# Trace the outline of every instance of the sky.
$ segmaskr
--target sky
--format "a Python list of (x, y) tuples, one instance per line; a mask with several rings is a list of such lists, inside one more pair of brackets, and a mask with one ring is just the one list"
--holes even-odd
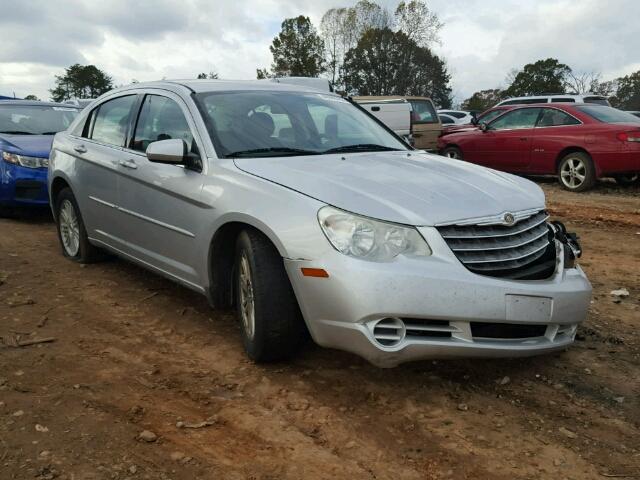
[[(355, 0), (226, 0), (0, 0), (0, 95), (23, 97), (32, 93), (43, 99), (49, 99), (49, 91), (54, 85), (54, 76), (63, 74), (64, 68), (75, 63), (95, 65), (108, 73), (117, 85), (160, 79), (193, 78), (200, 72), (215, 71), (225, 79), (253, 79), (256, 69), (271, 65), (270, 44), (284, 18), (307, 14), (318, 28), (321, 17), (328, 8), (353, 5)], [(555, 57), (579, 72), (600, 72), (605, 81), (640, 70), (640, 0), (463, 0), (431, 0), (426, 2), (445, 24), (441, 31), (441, 44), (432, 47), (447, 62), (455, 101), (460, 102), (478, 90), (505, 86), (505, 79), (510, 71), (542, 58)], [(381, 0), (381, 4), (393, 10), (399, 1)]]

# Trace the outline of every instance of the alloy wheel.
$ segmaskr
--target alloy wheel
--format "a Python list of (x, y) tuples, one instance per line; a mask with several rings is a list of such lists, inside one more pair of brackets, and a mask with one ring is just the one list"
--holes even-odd
[(565, 186), (571, 189), (579, 188), (584, 182), (587, 174), (586, 166), (583, 160), (575, 157), (571, 157), (565, 162), (563, 164), (560, 172), (562, 181)]
[(238, 276), (240, 309), (243, 327), (248, 338), (252, 339), (255, 333), (255, 309), (253, 283), (251, 273), (249, 261), (245, 253), (243, 252), (240, 259), (239, 272)]
[(78, 254), (80, 246), (80, 231), (78, 219), (75, 208), (69, 200), (66, 199), (62, 202), (59, 214), (59, 221), (61, 240), (66, 253), (71, 257), (74, 257)]

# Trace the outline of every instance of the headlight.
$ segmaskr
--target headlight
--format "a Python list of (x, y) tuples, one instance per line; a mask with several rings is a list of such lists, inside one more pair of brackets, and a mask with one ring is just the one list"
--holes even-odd
[(321, 227), (333, 247), (343, 254), (358, 258), (374, 261), (388, 261), (400, 255), (425, 257), (431, 255), (431, 250), (426, 242), (415, 228), (371, 219), (352, 214), (326, 205), (318, 211), (318, 219)]
[(6, 162), (22, 166), (28, 168), (48, 168), (48, 159), (44, 158), (20, 155), (8, 152), (2, 152), (2, 157)]

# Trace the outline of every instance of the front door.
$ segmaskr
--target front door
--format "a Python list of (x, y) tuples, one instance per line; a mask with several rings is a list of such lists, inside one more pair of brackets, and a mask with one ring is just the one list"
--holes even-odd
[(541, 108), (521, 108), (513, 110), (499, 117), (487, 126), (487, 130), (478, 135), (476, 150), (482, 164), (494, 168), (511, 172), (522, 172), (528, 169), (531, 159), (531, 147), (534, 130)]
[[(128, 147), (124, 151), (125, 155), (120, 163), (119, 208), (127, 218), (123, 225), (126, 253), (189, 285), (197, 286), (202, 284), (202, 279), (197, 278), (195, 266), (198, 259), (195, 241), (206, 227), (205, 219), (209, 209), (199, 201), (203, 184), (201, 151), (194, 137), (194, 123), (183, 101), (167, 91), (161, 95), (151, 94), (145, 95)], [(183, 139), (190, 149), (190, 160), (187, 166), (149, 162), (144, 152), (150, 143), (167, 139)]]

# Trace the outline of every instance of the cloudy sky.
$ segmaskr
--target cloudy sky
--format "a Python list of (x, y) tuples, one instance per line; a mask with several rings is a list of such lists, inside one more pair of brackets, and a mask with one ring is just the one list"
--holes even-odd
[[(270, 66), (269, 46), (283, 19), (301, 14), (308, 15), (317, 26), (327, 8), (352, 5), (355, 0), (135, 0), (0, 0), (0, 25), (3, 31), (0, 46), (0, 95), (24, 96), (30, 93), (47, 100), (56, 74), (61, 74), (64, 67), (75, 63), (94, 64), (111, 75), (117, 85), (163, 78), (194, 78), (198, 72), (217, 71), (222, 78), (254, 79), (256, 68)], [(640, 70), (640, 0), (446, 0), (432, 0), (427, 3), (446, 25), (441, 32), (442, 45), (435, 48), (446, 60), (452, 75), (452, 86), (457, 102), (478, 90), (502, 86), (509, 71), (541, 58), (556, 57), (576, 70), (601, 72), (606, 80)], [(382, 0), (381, 4), (393, 9), (398, 1)]]

